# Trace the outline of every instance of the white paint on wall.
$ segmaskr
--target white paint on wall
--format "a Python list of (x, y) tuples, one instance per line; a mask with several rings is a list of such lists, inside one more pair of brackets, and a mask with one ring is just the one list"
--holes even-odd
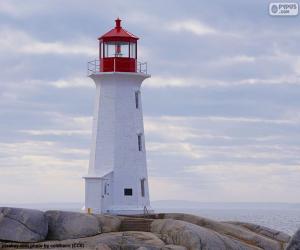
[[(142, 73), (101, 72), (90, 75), (96, 85), (96, 97), (95, 102), (91, 150), (89, 168), (88, 174), (85, 178), (85, 208), (92, 208), (93, 213), (132, 214), (143, 213), (145, 207), (150, 210), (148, 182), (146, 158), (146, 150), (144, 136), (143, 116), (140, 89), (142, 81), (151, 76)], [(124, 189), (132, 189), (132, 195), (125, 195)], [(141, 187), (143, 178), (144, 180), (145, 192), (143, 197)], [(138, 136), (141, 135), (141, 139), (142, 146), (139, 151)], [(136, 92), (139, 92), (138, 99), (138, 109), (136, 106)]]

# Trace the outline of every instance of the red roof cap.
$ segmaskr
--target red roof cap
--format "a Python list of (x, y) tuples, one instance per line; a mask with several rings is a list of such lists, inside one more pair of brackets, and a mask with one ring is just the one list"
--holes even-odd
[(116, 25), (115, 28), (114, 28), (100, 37), (99, 36), (98, 40), (109, 41), (137, 41), (139, 38), (121, 27), (121, 21), (118, 17), (115, 21)]

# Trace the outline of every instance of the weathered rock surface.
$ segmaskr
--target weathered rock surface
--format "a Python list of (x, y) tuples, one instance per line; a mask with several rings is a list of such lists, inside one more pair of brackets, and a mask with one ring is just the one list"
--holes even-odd
[[(75, 249), (108, 250), (112, 249), (119, 250), (121, 249), (126, 250), (134, 250), (138, 249), (143, 250), (143, 249), (150, 250), (158, 250), (162, 249), (165, 245), (163, 241), (159, 239), (156, 235), (148, 232), (115, 232), (113, 233), (105, 233), (94, 236), (77, 239), (71, 239), (59, 241), (48, 241), (42, 242), (42, 245), (48, 246), (52, 249), (61, 249), (66, 250)], [(33, 245), (27, 247), (29, 248), (35, 249), (39, 246), (35, 244)], [(7, 250), (13, 248), (6, 248)], [(182, 248), (177, 250), (183, 250)], [(0, 247), (1, 249), (1, 242)]]
[(286, 249), (287, 250), (300, 250), (300, 229), (298, 229), (298, 230), (294, 235), (290, 241)]
[(187, 248), (183, 246), (177, 245), (166, 245), (161, 249), (164, 250), (187, 250)]
[(108, 215), (94, 215), (97, 217), (101, 227), (101, 231), (104, 233), (111, 232), (118, 232), (120, 229), (122, 218), (120, 217)]
[(56, 240), (73, 239), (91, 236), (101, 233), (101, 226), (99, 221), (97, 217), (92, 215), (80, 213), (73, 212), (55, 211), (48, 211), (45, 213), (48, 220), (49, 228), (48, 226), (48, 231), (47, 240)]
[(254, 246), (249, 245), (241, 241), (225, 236), (213, 231), (203, 227), (187, 222), (178, 220), (170, 219), (157, 219), (152, 222), (151, 229), (153, 233), (161, 234), (163, 241), (168, 244), (181, 245), (185, 247), (190, 250), (202, 249), (205, 250), (209, 249), (228, 250), (233, 249), (240, 250), (261, 249)]
[(20, 242), (36, 242), (45, 240), (48, 230), (48, 223), (46, 218), (43, 212), (36, 210), (16, 208), (0, 207), (0, 240)]
[(272, 239), (284, 243), (282, 244), (286, 244), (291, 238), (289, 235), (283, 232), (276, 230), (268, 228), (267, 227), (251, 223), (239, 222), (225, 222), (233, 225), (237, 225), (245, 228), (255, 233)]
[[(248, 223), (244, 223), (236, 224), (218, 222), (213, 220), (193, 215), (188, 214), (172, 213), (168, 214), (164, 214), (163, 217), (166, 218), (179, 220), (189, 222), (202, 227), (209, 229), (222, 235), (224, 235), (244, 243), (261, 248), (266, 250), (271, 249), (277, 250), (278, 249), (284, 249), (285, 245), (289, 241), (289, 236), (283, 233), (273, 230), (263, 227), (262, 226), (260, 231), (259, 228), (255, 228), (256, 225)], [(271, 234), (272, 230), (275, 234)]]
[[(290, 242), (290, 235), (268, 228), (250, 223), (236, 222), (219, 222), (193, 215), (177, 213), (157, 214), (151, 215), (146, 219), (141, 216), (129, 217), (124, 217), (108, 215), (92, 215), (81, 213), (57, 211), (48, 211), (44, 213), (36, 210), (8, 208), (0, 208), (0, 241), (6, 241), (6, 243), (0, 243), (0, 248), (13, 249), (17, 248), (28, 249), (39, 249), (43, 248), (60, 249), (70, 249), (79, 248), (105, 250), (113, 249), (120, 250), (129, 250), (133, 249), (144, 250), (199, 250), (253, 250), (257, 249), (274, 250), (284, 250), (289, 241), (288, 250), (300, 249), (300, 229)], [(27, 242), (34, 245), (25, 246), (17, 242)], [(144, 222), (148, 223), (146, 228)], [(17, 244), (11, 246), (6, 244)]]

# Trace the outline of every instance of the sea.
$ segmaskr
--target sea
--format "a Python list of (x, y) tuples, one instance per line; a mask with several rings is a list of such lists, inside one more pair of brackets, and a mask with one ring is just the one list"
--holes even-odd
[[(185, 201), (163, 201), (154, 201), (150, 204), (156, 213), (172, 212), (177, 213), (187, 213), (201, 216), (219, 221), (235, 221), (255, 223), (261, 225), (284, 232), (292, 236), (300, 227), (300, 203), (222, 203), (209, 203)], [(83, 203), (77, 202), (71, 203), (43, 203), (21, 204), (0, 204), (0, 206), (29, 208), (43, 210), (43, 211), (50, 210), (59, 210), (83, 212)]]
[(241, 203), (237, 202), (228, 203), (215, 202), (211, 203), (187, 201), (155, 201), (151, 204), (156, 208), (156, 212), (177, 212), (193, 214), (219, 221), (233, 221), (248, 222), (264, 226), (284, 232), (292, 236), (300, 227), (300, 203), (266, 203), (244, 202)]
[(161, 209), (157, 209), (156, 212), (180, 212), (193, 214), (208, 218), (214, 219), (218, 221), (235, 221), (248, 222), (257, 224), (261, 225), (284, 232), (292, 236), (300, 227), (300, 209), (262, 209), (198, 209), (200, 210), (192, 209)]

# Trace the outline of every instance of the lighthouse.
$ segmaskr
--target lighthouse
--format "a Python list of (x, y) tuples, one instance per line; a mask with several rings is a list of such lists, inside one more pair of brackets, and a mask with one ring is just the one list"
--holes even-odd
[(92, 141), (88, 173), (84, 178), (85, 182), (85, 209), (94, 213), (125, 214), (141, 214), (151, 210), (150, 206), (145, 142), (141, 96), (141, 83), (150, 76), (147, 72), (147, 64), (137, 62), (137, 42), (139, 38), (122, 28), (119, 17), (115, 22), (115, 27), (105, 34), (98, 38), (99, 42), (99, 60), (88, 62), (88, 75), (94, 81), (96, 88), (92, 136)]

